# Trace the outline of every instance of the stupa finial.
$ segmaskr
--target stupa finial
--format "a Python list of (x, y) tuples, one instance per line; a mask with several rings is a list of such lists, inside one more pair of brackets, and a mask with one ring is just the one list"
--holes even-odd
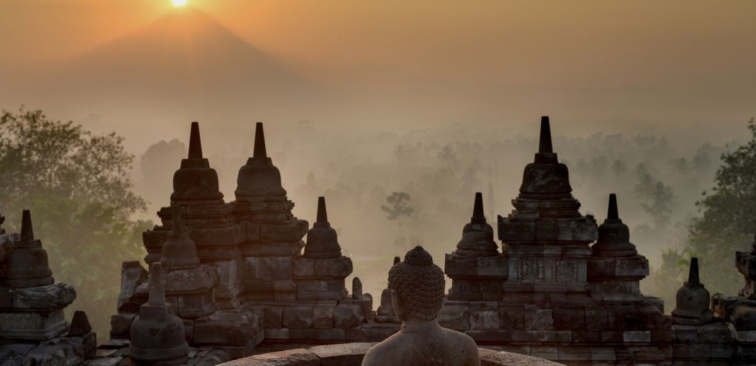
[(699, 285), (700, 283), (699, 273), (698, 258), (694, 257), (695, 258), (691, 258), (691, 261), (689, 270), (688, 283), (691, 285)]
[(190, 159), (202, 159), (203, 157), (200, 135), (199, 126), (198, 122), (192, 122), (191, 128), (188, 157)]
[(612, 193), (609, 198), (609, 204), (608, 208), (607, 219), (612, 220), (617, 220), (619, 219), (618, 210), (618, 206), (617, 201), (616, 194)]
[(34, 240), (34, 235), (31, 216), (30, 214), (30, 210), (23, 210), (22, 214), (21, 237), (21, 241), (30, 241)]
[(322, 195), (318, 198), (317, 217), (317, 222), (324, 223), (328, 223), (328, 219), (326, 207), (325, 199)]
[(539, 153), (546, 153), (550, 154), (553, 153), (552, 141), (550, 127), (549, 116), (542, 116), (541, 121), (541, 125), (539, 145)]
[(483, 202), (482, 193), (480, 192), (476, 192), (474, 204), (473, 215), (471, 219), (471, 223), (484, 223), (486, 222), (484, 214)]
[(263, 158), (267, 157), (264, 133), (263, 126), (263, 122), (257, 122), (256, 125), (255, 140), (254, 147), (253, 158)]

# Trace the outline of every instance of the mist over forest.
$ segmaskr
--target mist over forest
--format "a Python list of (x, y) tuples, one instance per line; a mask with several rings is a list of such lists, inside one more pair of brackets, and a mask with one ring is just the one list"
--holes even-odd
[[(313, 122), (265, 123), (267, 153), (279, 169), (290, 200), (295, 201), (294, 215), (314, 223), (318, 195), (326, 197), (330, 222), (337, 231), (342, 249), (354, 262), (354, 276), (360, 277), (366, 290), (377, 297), (383, 288), (394, 256), (401, 255), (415, 245), (423, 245), (434, 257), (434, 263), (443, 264), (445, 253), (452, 252), (461, 238), (462, 228), (470, 220), (475, 192), (482, 192), (487, 221), (496, 229), (496, 215), (506, 216), (513, 208), (510, 202), (519, 192), (524, 166), (532, 161), (538, 145), (537, 137), (539, 116), (534, 116), (531, 131), (515, 134), (502, 127), (475, 127), (462, 123), (432, 129), (398, 132), (389, 129), (355, 133), (349, 127), (334, 128)], [(573, 194), (582, 204), (581, 212), (595, 216), (599, 223), (605, 218), (609, 193), (618, 193), (621, 219), (631, 228), (631, 240), (650, 261), (652, 269), (659, 269), (663, 250), (681, 249), (687, 235), (686, 223), (697, 213), (695, 202), (701, 199), (703, 191), (710, 190), (722, 153), (729, 147), (656, 135), (595, 134), (566, 138), (561, 135), (569, 127), (552, 118), (553, 144), (560, 160), (569, 166)], [(155, 219), (154, 212), (169, 203), (173, 173), (187, 153), (188, 126), (186, 135), (156, 142), (138, 156), (133, 175), (135, 191), (148, 201), (147, 219)], [(218, 173), (221, 189), (227, 201), (233, 200), (238, 170), (251, 154), (254, 131), (252, 122), (226, 135), (200, 122), (204, 153)], [(652, 276), (642, 282), (645, 293), (672, 300), (675, 293), (660, 293), (655, 282), (661, 280)], [(387, 202), (394, 193), (406, 193), (409, 198), (398, 204)], [(411, 214), (389, 215), (398, 207), (411, 207)], [(679, 284), (670, 284), (675, 291)], [(739, 144), (736, 138), (730, 145)]]

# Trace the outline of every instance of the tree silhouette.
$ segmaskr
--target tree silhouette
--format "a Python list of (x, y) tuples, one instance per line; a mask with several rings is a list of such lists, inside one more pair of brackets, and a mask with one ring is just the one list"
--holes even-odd
[(68, 310), (80, 309), (86, 311), (97, 332), (107, 334), (110, 313), (114, 310), (120, 283), (118, 272), (122, 261), (141, 258), (144, 254), (141, 244), (141, 233), (151, 224), (130, 219), (131, 215), (145, 207), (145, 202), (131, 191), (131, 183), (127, 177), (134, 157), (124, 151), (122, 138), (114, 134), (101, 136), (93, 135), (72, 122), (62, 122), (49, 119), (40, 111), (26, 111), (22, 109), (15, 113), (4, 111), (0, 119), (0, 176), (4, 180), (0, 187), (0, 208), (7, 217), (6, 226), (12, 231), (19, 231), (22, 209), (30, 209), (34, 222), (35, 235), (41, 239), (50, 259), (50, 265), (56, 279), (74, 285), (78, 293), (77, 301)]
[(414, 209), (409, 206), (410, 195), (404, 192), (393, 192), (390, 196), (386, 197), (386, 200), (391, 206), (382, 205), (380, 208), (388, 214), (387, 218), (390, 220), (396, 220), (401, 226), (400, 219), (404, 217), (409, 217), (413, 213)]
[[(756, 125), (753, 118), (748, 123), (751, 140), (734, 151), (722, 154), (721, 159), (722, 164), (716, 173), (711, 194), (704, 192), (704, 197), (696, 203), (701, 215), (692, 220), (688, 226), (688, 237), (682, 253), (687, 257), (696, 256), (701, 258), (701, 280), (714, 292), (718, 291), (727, 294), (734, 294), (742, 287), (743, 279), (735, 267), (735, 251), (746, 251), (750, 250), (756, 228)], [(665, 256), (661, 270), (676, 273), (671, 268), (681, 265), (680, 253)], [(694, 160), (694, 165), (706, 164), (704, 153)]]

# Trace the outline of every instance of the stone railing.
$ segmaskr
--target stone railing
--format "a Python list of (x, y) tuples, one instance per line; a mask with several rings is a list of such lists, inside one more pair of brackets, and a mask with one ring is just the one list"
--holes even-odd
[[(221, 366), (319, 366), (359, 366), (365, 354), (375, 343), (348, 343), (342, 344), (315, 346), (307, 349), (303, 348), (262, 354), (221, 364)], [(482, 366), (507, 365), (530, 366), (556, 366), (561, 364), (539, 358), (507, 352), (479, 348)]]

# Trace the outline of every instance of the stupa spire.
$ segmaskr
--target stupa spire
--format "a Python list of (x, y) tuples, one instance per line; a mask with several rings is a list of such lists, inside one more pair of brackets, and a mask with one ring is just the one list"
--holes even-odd
[(198, 122), (192, 122), (191, 127), (189, 147), (188, 158), (191, 159), (202, 159), (203, 157), (200, 135), (199, 126)]
[(30, 210), (23, 210), (22, 214), (21, 237), (21, 241), (34, 241), (34, 236), (32, 222), (30, 212)]
[(607, 216), (603, 223), (598, 228), (598, 239), (596, 244), (592, 247), (594, 256), (607, 257), (624, 257), (637, 255), (637, 251), (634, 244), (630, 243), (630, 234), (628, 226), (619, 219), (617, 195), (613, 193), (609, 195)]
[(471, 219), (471, 223), (487, 223), (484, 215), (483, 200), (481, 192), (476, 192), (474, 204), (473, 215)]
[(619, 220), (618, 209), (616, 194), (612, 193), (611, 195), (610, 193), (609, 201), (607, 217), (608, 220)]
[(253, 158), (263, 158), (267, 157), (265, 141), (263, 126), (263, 122), (257, 122), (256, 125), (255, 140), (254, 147)]
[(539, 153), (546, 153), (550, 154), (553, 153), (552, 141), (550, 127), (549, 116), (542, 116), (541, 120), (541, 124), (539, 144)]
[(328, 221), (327, 213), (326, 209), (325, 198), (321, 196), (318, 199), (317, 218), (315, 223), (311, 229), (307, 232), (307, 243), (304, 250), (304, 256), (314, 258), (336, 258), (341, 257), (341, 248), (338, 243), (337, 234)]
[(700, 284), (699, 273), (698, 258), (694, 257), (695, 258), (691, 258), (691, 261), (689, 270), (688, 283), (691, 285), (698, 285)]
[(171, 195), (171, 205), (176, 204), (190, 203), (193, 204), (201, 202), (203, 204), (222, 204), (223, 195), (219, 190), (218, 178), (215, 170), (210, 167), (208, 159), (203, 157), (202, 147), (199, 126), (199, 122), (191, 122), (188, 153), (187, 158), (181, 160), (180, 168), (174, 173), (173, 182), (173, 192)]
[(327, 214), (325, 199), (322, 195), (318, 199), (317, 218), (317, 222), (322, 223), (328, 223), (328, 219)]

